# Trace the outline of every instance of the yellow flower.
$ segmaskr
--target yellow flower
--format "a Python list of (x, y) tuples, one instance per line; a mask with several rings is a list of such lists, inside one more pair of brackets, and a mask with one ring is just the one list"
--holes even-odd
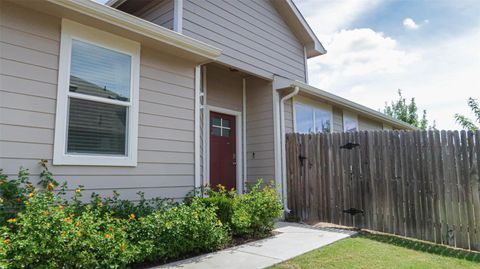
[(82, 234), (79, 230), (76, 234), (77, 237), (80, 237)]
[(8, 239), (3, 240), (4, 245), (5, 244), (8, 244), (10, 241), (10, 239), (6, 238)]
[(17, 220), (14, 218), (10, 218), (12, 219), (8, 219), (7, 222), (11, 224), (16, 222)]
[(52, 191), (54, 188), (55, 187), (53, 183), (49, 183), (47, 186), (47, 190), (50, 191)]
[(29, 198), (32, 198), (34, 195), (31, 191), (29, 194)]
[(105, 238), (109, 239), (113, 237), (111, 236), (113, 235), (107, 234), (106, 233)]
[(132, 220), (136, 218), (135, 213), (134, 215), (133, 213), (129, 215), (129, 219)]
[(68, 217), (64, 219), (64, 222), (71, 223), (72, 221), (70, 217)]
[(79, 227), (80, 226), (80, 222), (77, 222), (75, 225), (75, 227)]
[(224, 186), (220, 184), (217, 185), (217, 186), (220, 192), (225, 192), (225, 190), (226, 190)]
[(77, 194), (81, 192), (81, 189), (80, 188), (76, 188), (75, 192), (77, 193)]

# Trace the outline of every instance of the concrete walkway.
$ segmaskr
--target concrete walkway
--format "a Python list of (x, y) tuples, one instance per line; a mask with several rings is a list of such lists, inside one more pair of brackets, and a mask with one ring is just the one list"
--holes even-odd
[(164, 265), (156, 268), (179, 268), (214, 269), (227, 268), (231, 269), (240, 268), (264, 268), (292, 258), (310, 251), (332, 243), (355, 234), (355, 232), (342, 230), (314, 228), (310, 226), (291, 223), (279, 223), (278, 228), (274, 230), (279, 233), (272, 237), (219, 251)]

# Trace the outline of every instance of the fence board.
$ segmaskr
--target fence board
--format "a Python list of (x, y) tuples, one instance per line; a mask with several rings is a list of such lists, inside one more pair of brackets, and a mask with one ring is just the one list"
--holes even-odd
[(471, 245), (472, 249), (480, 249), (480, 176), (479, 172), (480, 166), (480, 131), (477, 131), (474, 136), (475, 146), (472, 150), (473, 154), (472, 161), (471, 189), (473, 204), (473, 209), (475, 220), (475, 224), (473, 240)]
[[(323, 134), (288, 134), (286, 139), (288, 203), (293, 215), (303, 221), (321, 221), (381, 231), (467, 249), (480, 250), (480, 181), (479, 177), (480, 157), (480, 132), (434, 131), (367, 131), (362, 132)], [(353, 215), (343, 212), (353, 208), (364, 212)]]

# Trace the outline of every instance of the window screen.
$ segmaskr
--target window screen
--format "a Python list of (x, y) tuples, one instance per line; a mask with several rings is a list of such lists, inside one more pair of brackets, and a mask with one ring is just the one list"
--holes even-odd
[[(127, 155), (127, 128), (131, 82), (131, 56), (88, 43), (76, 40), (72, 40), (70, 80), (69, 92), (77, 94), (69, 97), (67, 140), (66, 152), (72, 154)], [(87, 98), (92, 95), (96, 98)], [(115, 100), (114, 104), (109, 100)]]
[(96, 102), (74, 98), (70, 98), (70, 104), (68, 128), (67, 148), (67, 152), (72, 153), (86, 153), (101, 154), (126, 155), (126, 135), (127, 107), (123, 106), (107, 104), (100, 104)]

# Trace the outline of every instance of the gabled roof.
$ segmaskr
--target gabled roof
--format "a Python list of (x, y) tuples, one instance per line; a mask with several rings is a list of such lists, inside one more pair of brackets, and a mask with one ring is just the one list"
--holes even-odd
[(272, 3), (288, 25), (302, 42), (305, 46), (307, 50), (307, 57), (311, 58), (316, 56), (325, 54), (327, 52), (309, 25), (292, 0), (271, 0)]
[[(309, 25), (292, 0), (270, 0), (274, 7), (275, 7), (286, 23), (292, 30), (297, 37), (306, 48), (307, 58), (311, 58), (317, 56), (322, 55), (326, 53), (325, 49)], [(128, 0), (109, 0), (106, 5), (116, 8), (120, 7), (121, 5), (125, 5)], [(136, 7), (144, 5), (146, 1), (144, 0), (137, 0), (128, 2), (133, 3)]]

